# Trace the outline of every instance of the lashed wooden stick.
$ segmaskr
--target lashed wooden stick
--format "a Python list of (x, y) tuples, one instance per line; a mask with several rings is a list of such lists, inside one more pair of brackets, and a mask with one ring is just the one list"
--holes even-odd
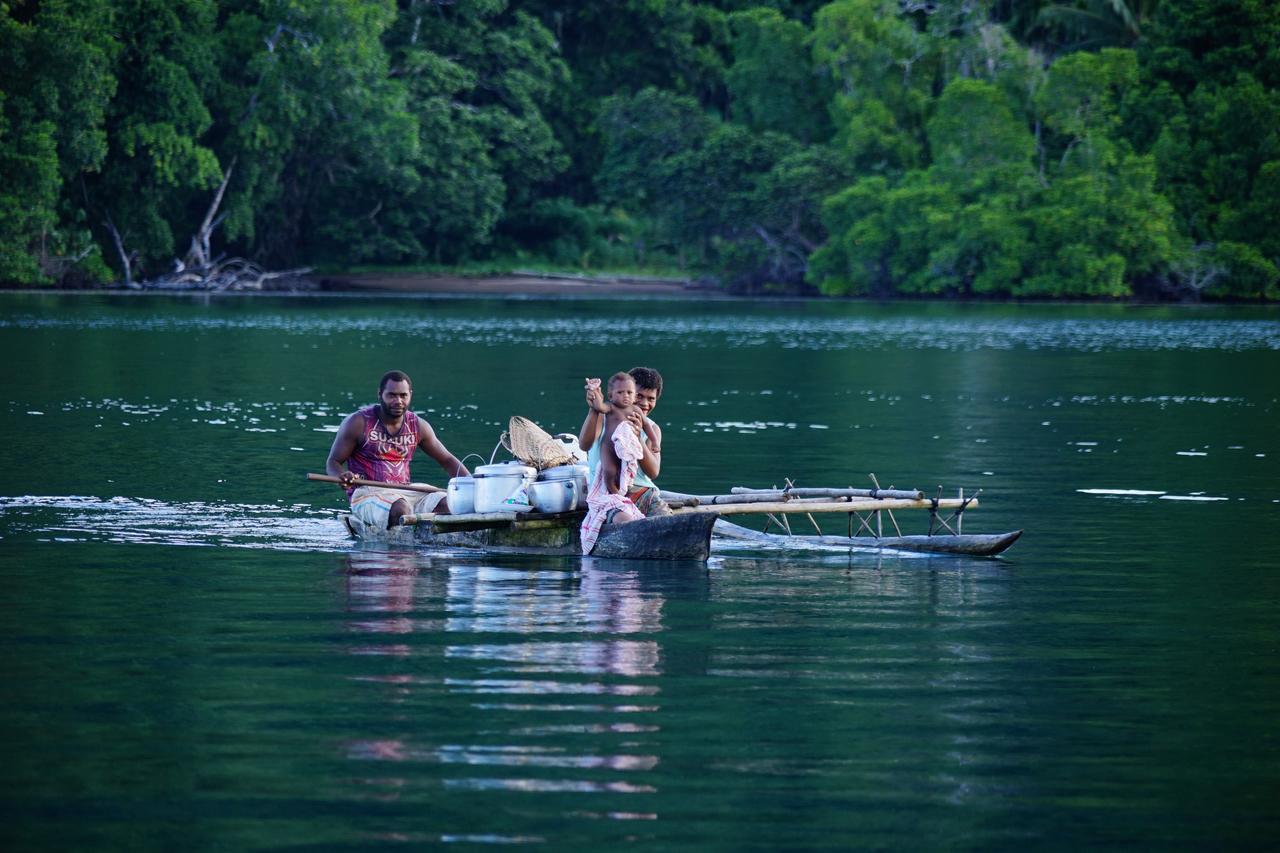
[[(933, 500), (889, 499), (868, 499), (851, 501), (809, 501), (805, 500), (727, 504), (714, 504), (672, 507), (673, 513), (718, 513), (724, 515), (753, 513), (757, 514), (780, 513), (844, 513), (899, 509), (929, 509), (934, 507)], [(936, 509), (957, 509), (965, 502), (958, 499), (942, 499), (937, 502)], [(979, 505), (977, 499), (970, 499), (966, 508), (975, 508)]]
[[(447, 490), (429, 484), (395, 483), (371, 480), (357, 477), (351, 483), (356, 486), (366, 486), (427, 493), (443, 492)], [(307, 473), (307, 479), (314, 481), (341, 484), (341, 480), (337, 477), (325, 474)]]
[(785, 495), (797, 498), (837, 498), (842, 497), (922, 499), (924, 495), (923, 491), (916, 490), (832, 488), (755, 489), (736, 486), (731, 489), (732, 496), (776, 495), (779, 500)]

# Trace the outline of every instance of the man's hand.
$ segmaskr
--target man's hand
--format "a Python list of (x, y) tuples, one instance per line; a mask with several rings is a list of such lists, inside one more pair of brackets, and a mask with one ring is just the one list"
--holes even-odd
[(643, 431), (645, 422), (645, 418), (642, 412), (633, 408), (627, 415), (627, 421), (635, 431), (638, 439), (643, 439)]
[(340, 487), (348, 490), (354, 487), (354, 482), (358, 477), (355, 473), (349, 470), (344, 470), (338, 476)]

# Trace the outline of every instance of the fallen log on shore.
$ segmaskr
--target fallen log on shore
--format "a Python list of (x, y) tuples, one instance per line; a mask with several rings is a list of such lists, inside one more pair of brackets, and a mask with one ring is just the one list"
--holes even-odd
[[(198, 229), (191, 239), (187, 254), (180, 260), (175, 257), (172, 272), (139, 281), (133, 279), (133, 265), (139, 253), (127, 251), (123, 236), (109, 216), (105, 223), (119, 256), (123, 273), (123, 287), (134, 290), (222, 292), (260, 291), (266, 289), (315, 289), (316, 285), (304, 277), (313, 270), (309, 267), (269, 272), (246, 258), (214, 256), (211, 249), (212, 236), (227, 214), (217, 214), (235, 169), (235, 159), (229, 165)], [(277, 283), (266, 288), (268, 282)]]
[(306, 281), (305, 276), (313, 270), (309, 267), (278, 271), (267, 271), (253, 263), (241, 258), (219, 259), (207, 265), (193, 268), (183, 266), (171, 273), (132, 284), (133, 289), (178, 291), (227, 292), (260, 291), (269, 288), (264, 286), (269, 282), (287, 282), (293, 279), (295, 284)]

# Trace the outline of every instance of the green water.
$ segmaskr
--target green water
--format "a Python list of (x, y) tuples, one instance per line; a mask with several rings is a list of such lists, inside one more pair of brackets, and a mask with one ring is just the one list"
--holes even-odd
[[(0, 841), (6, 849), (352, 849), (519, 844), (561, 849), (895, 849), (1264, 848), (1280, 833), (1280, 749), (1274, 729), (1280, 714), (1280, 314), (1263, 309), (384, 299), (142, 298), (0, 294), (0, 430), (10, 450), (0, 494), (0, 552), (7, 588), (0, 630)], [(716, 553), (707, 565), (515, 559), (355, 547), (342, 535), (339, 492), (312, 483), (342, 415), (372, 400), (378, 375), (395, 366), (414, 377), (416, 403), (454, 453), (490, 455), (508, 416), (522, 413), (553, 431), (575, 431), (583, 416), (581, 380), (638, 364), (659, 367), (669, 383), (654, 416), (665, 428), (663, 487), (700, 493), (772, 484), (882, 486), (984, 490), (965, 531), (1028, 531), (1004, 558)], [(904, 532), (923, 532), (923, 519), (901, 514)], [(443, 481), (423, 458), (417, 478)]]

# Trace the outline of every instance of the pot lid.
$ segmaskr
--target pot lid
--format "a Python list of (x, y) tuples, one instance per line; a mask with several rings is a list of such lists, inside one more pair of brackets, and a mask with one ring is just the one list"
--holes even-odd
[(533, 477), (537, 472), (534, 468), (515, 461), (477, 466), (474, 472), (473, 477)]
[(570, 479), (576, 477), (580, 473), (585, 473), (587, 466), (571, 464), (554, 466), (542, 471), (539, 475), (539, 479), (545, 480)]

